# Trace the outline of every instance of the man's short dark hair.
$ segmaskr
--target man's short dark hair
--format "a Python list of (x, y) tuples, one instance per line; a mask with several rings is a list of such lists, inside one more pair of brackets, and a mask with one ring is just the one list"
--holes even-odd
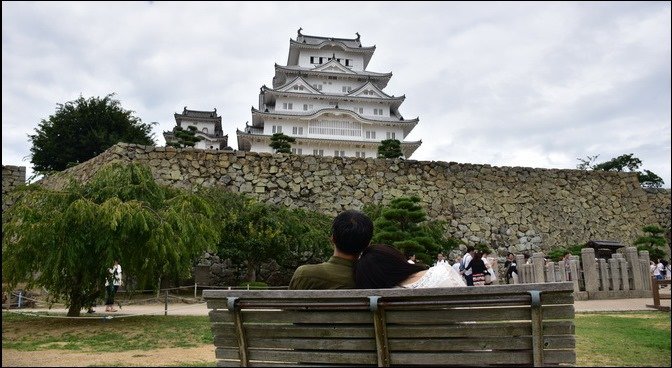
[(466, 251), (467, 253), (471, 252), (475, 250), (475, 247), (471, 246), (467, 246)]
[(369, 217), (362, 212), (354, 210), (347, 210), (337, 215), (332, 224), (332, 235), (336, 248), (344, 253), (351, 255), (358, 255), (370, 244), (373, 234), (373, 224)]

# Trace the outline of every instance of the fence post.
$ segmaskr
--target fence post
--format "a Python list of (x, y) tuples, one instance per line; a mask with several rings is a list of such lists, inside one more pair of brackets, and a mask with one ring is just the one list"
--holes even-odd
[(612, 290), (617, 291), (621, 289), (619, 266), (618, 263), (619, 263), (617, 258), (612, 258), (608, 260), (610, 268), (612, 283)]
[(198, 298), (197, 297), (197, 284), (195, 281), (194, 288), (194, 299)]
[(165, 293), (165, 297), (164, 316), (167, 316), (168, 314), (168, 292), (166, 289)]
[(592, 248), (582, 248), (581, 251), (581, 261), (583, 270), (585, 289), (585, 291), (590, 292), (598, 291), (599, 287), (599, 282), (597, 270), (597, 266), (595, 258), (595, 250)]
[(19, 310), (22, 306), (22, 291), (19, 291), (18, 298), (18, 305), (17, 307)]
[(534, 278), (533, 282), (538, 283), (545, 283), (544, 260), (544, 254), (540, 252), (536, 252), (538, 253), (533, 253), (532, 259)]
[(556, 278), (555, 270), (555, 266), (554, 262), (550, 261), (546, 264), (546, 282), (554, 282), (559, 281)]
[(568, 278), (573, 284), (573, 288), (576, 293), (580, 292), (580, 288), (579, 279), (580, 278), (579, 271), (579, 260), (577, 259), (570, 258), (569, 263), (569, 273)]
[(601, 285), (602, 285), (601, 290), (604, 291), (610, 291), (609, 272), (606, 260), (601, 258), (600, 260), (599, 258), (599, 266)]
[(644, 290), (644, 282), (639, 259), (636, 247), (626, 247), (625, 253), (626, 259), (632, 271), (632, 276), (633, 282), (630, 286), (630, 290)]

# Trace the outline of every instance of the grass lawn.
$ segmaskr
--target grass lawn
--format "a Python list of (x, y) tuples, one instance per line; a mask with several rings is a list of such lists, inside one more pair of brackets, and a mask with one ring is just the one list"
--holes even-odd
[[(2, 350), (11, 349), (21, 351), (42, 351), (54, 349), (94, 353), (111, 353), (128, 350), (153, 350), (169, 346), (188, 348), (214, 344), (207, 316), (142, 316), (107, 320), (95, 317), (74, 319), (44, 317), (2, 312)], [(576, 336), (577, 366), (670, 366), (670, 314), (662, 312), (576, 313)], [(209, 365), (214, 366), (214, 357)], [(203, 364), (194, 362), (194, 366)]]

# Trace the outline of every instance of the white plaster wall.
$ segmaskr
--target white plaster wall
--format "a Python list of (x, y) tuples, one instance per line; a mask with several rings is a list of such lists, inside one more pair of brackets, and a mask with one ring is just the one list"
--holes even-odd
[[(345, 59), (351, 59), (351, 70), (356, 71), (360, 71), (364, 70), (363, 65), (363, 56), (356, 54), (346, 52), (342, 50), (301, 50), (299, 56), (298, 62), (300, 67), (313, 68), (327, 63), (329, 58), (333, 57), (334, 52), (337, 59), (341, 58), (341, 64), (345, 65)], [(323, 57), (323, 64), (310, 64), (310, 56)]]

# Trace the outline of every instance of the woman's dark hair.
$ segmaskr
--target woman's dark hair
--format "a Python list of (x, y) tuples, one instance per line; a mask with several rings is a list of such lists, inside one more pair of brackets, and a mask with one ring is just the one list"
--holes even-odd
[(365, 248), (369, 245), (373, 234), (373, 224), (369, 217), (362, 212), (354, 210), (348, 210), (337, 215), (332, 224), (332, 235), (335, 247), (344, 253), (357, 256)]
[(355, 283), (357, 288), (362, 289), (391, 288), (397, 287), (400, 283), (416, 273), (427, 269), (426, 266), (418, 264), (410, 264), (402, 252), (391, 246), (383, 244), (376, 244), (368, 247), (362, 252), (361, 256), (355, 265)]

